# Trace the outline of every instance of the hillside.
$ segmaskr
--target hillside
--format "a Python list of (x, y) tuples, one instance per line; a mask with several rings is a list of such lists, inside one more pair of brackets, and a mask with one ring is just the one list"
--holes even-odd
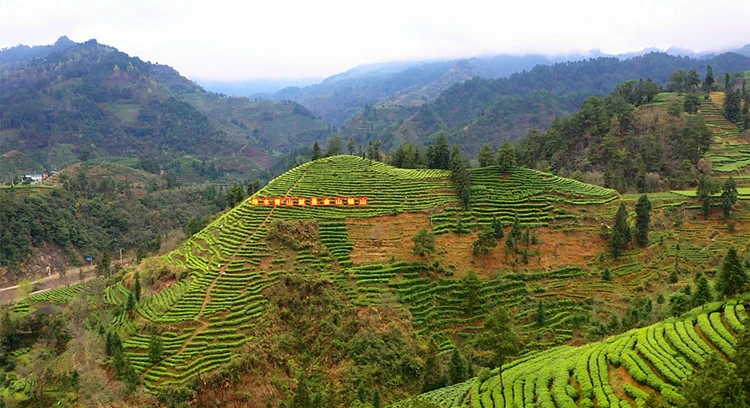
[(672, 56), (661, 53), (651, 53), (629, 59), (604, 58), (537, 66), (530, 70), (493, 80), (476, 78), (454, 85), (440, 94), (436, 99), (416, 109), (401, 107), (399, 113), (393, 113), (393, 106), (375, 106), (371, 111), (385, 110), (391, 113), (380, 118), (365, 111), (353, 119), (340, 133), (344, 138), (353, 137), (357, 143), (365, 143), (369, 140), (382, 139), (384, 148), (395, 147), (405, 141), (424, 145), (436, 132), (445, 131), (450, 143), (459, 143), (463, 151), (473, 156), (485, 142), (495, 146), (502, 140), (516, 140), (533, 128), (544, 129), (556, 118), (575, 112), (587, 97), (608, 95), (620, 83), (633, 79), (651, 79), (658, 84), (665, 84), (676, 68), (695, 69), (703, 76), (707, 65), (712, 65), (715, 75), (750, 69), (750, 58), (737, 54), (727, 53), (703, 60)]
[[(665, 321), (580, 347), (562, 346), (521, 358), (506, 366), (502, 372), (504, 387), (500, 386), (499, 376), (496, 371), (484, 377), (478, 377), (458, 385), (424, 394), (421, 400), (435, 402), (438, 407), (449, 408), (459, 406), (491, 408), (498, 407), (575, 407), (579, 406), (620, 407), (643, 406), (651, 394), (659, 393), (664, 404), (680, 406), (688, 401), (681, 393), (680, 387), (693, 371), (707, 365), (710, 356), (717, 354), (722, 358), (734, 357), (739, 335), (749, 322), (746, 308), (747, 300), (739, 302), (735, 299), (726, 303), (719, 302), (696, 309), (677, 318), (670, 318)], [(390, 405), (394, 408), (412, 407), (411, 401)]]
[[(14, 307), (13, 317), (21, 320), (50, 303), (68, 306), (79, 295), (105, 312), (109, 337), (122, 338), (121, 354), (108, 348), (116, 376), (126, 384), (143, 385), (149, 393), (142, 395), (110, 392), (112, 398), (125, 398), (129, 405), (190, 401), (199, 406), (259, 406), (289, 404), (305, 391), (318, 406), (350, 406), (361, 387), (367, 394), (378, 388), (387, 403), (421, 393), (431, 383), (427, 360), (443, 368), (452, 349), (466, 351), (491, 309), (501, 305), (510, 309), (525, 346), (516, 369), (555, 353), (578, 362), (595, 351), (599, 360), (611, 344), (624, 345), (655, 329), (628, 330), (649, 325), (670, 314), (670, 305), (659, 303), (693, 281), (695, 271), (704, 271), (712, 279), (728, 248), (744, 246), (750, 239), (747, 202), (741, 200), (732, 215), (732, 229), (714, 213), (705, 222), (691, 199), (671, 192), (648, 195), (654, 207), (648, 246), (632, 246), (618, 259), (611, 258), (606, 231), (620, 202), (632, 211), (638, 197), (524, 168), (502, 173), (496, 166), (470, 170), (472, 188), (469, 212), (460, 208), (448, 171), (397, 169), (384, 164), (351, 156), (335, 156), (303, 164), (278, 177), (250, 198), (222, 215), (160, 261), (154, 259), (122, 274), (55, 291), (34, 294)], [(485, 254), (472, 252), (475, 240), (494, 219), (503, 221), (505, 238), (518, 228), (518, 242), (500, 239)], [(412, 251), (412, 239), (423, 227), (435, 233), (436, 252), (421, 257)], [(481, 383), (470, 382), (443, 393), (447, 401), (462, 400), (472, 386), (491, 394), (492, 377)], [(76, 360), (73, 348), (60, 353), (56, 372), (66, 373), (90, 363)], [(89, 397), (62, 384), (58, 390), (41, 394), (70, 401)], [(645, 392), (672, 390), (678, 383), (662, 378)], [(121, 382), (92, 378), (93, 372), (80, 375), (114, 391)], [(312, 198), (344, 198), (342, 205), (312, 205)], [(622, 337), (580, 348), (568, 347), (623, 332)], [(103, 348), (104, 336), (80, 341), (96, 350)], [(22, 348), (11, 348), (12, 358), (33, 358)], [(680, 364), (674, 378), (683, 379), (690, 363)], [(140, 299), (129, 305), (139, 275)], [(629, 401), (618, 386), (612, 384), (614, 397)], [(161, 344), (158, 359), (151, 353), (153, 342)], [(282, 200), (264, 205), (263, 198)], [(562, 345), (540, 354), (534, 352)]]
[[(142, 61), (110, 47), (91, 40), (84, 43), (48, 49), (37, 58), (2, 65), (0, 69), (0, 155), (15, 149), (34, 160), (38, 166), (50, 169), (60, 169), (82, 157), (120, 157), (155, 158), (165, 163), (174, 158), (187, 154), (206, 160), (215, 160), (217, 168), (226, 163), (227, 171), (243, 169), (247, 178), (255, 176), (270, 166), (273, 153), (292, 150), (300, 144), (307, 144), (328, 134), (328, 126), (317, 120), (305, 108), (292, 103), (252, 102), (245, 98), (228, 98), (206, 92), (170, 67)], [(246, 161), (241, 166), (233, 163), (238, 159)], [(17, 48), (2, 51), (13, 54)], [(13, 172), (24, 170), (14, 167)]]

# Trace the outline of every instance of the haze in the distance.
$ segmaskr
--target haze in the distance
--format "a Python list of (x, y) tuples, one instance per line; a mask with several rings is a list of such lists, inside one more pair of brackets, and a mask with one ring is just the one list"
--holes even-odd
[(188, 77), (218, 80), (325, 77), (361, 64), (378, 62), (463, 57), (504, 53), (515, 54), (537, 53), (558, 55), (598, 49), (606, 53), (616, 54), (654, 47), (661, 49), (677, 46), (698, 51), (727, 49), (741, 46), (750, 40), (750, 2), (743, 0), (637, 0), (626, 2), (591, 0), (510, 2), (470, 0), (454, 2), (387, 0), (375, 1), (325, 0), (247, 1), (147, 0), (71, 0), (67, 1), (1, 0), (0, 5), (0, 49), (20, 44), (31, 45), (51, 44), (62, 34), (79, 43), (92, 38), (143, 59), (172, 66)]

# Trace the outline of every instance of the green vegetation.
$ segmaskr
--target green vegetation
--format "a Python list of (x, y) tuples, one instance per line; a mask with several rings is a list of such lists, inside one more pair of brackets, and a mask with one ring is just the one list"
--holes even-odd
[[(748, 357), (748, 331), (729, 332), (725, 326), (734, 314), (737, 303), (730, 302), (715, 305), (713, 311), (697, 309), (679, 319), (672, 319), (646, 327), (632, 330), (604, 341), (580, 347), (563, 346), (522, 357), (509, 364), (502, 370), (493, 370), (491, 375), (482, 375), (459, 385), (430, 392), (422, 395), (423, 400), (434, 402), (440, 407), (467, 406), (476, 407), (545, 406), (643, 406), (652, 394), (660, 395), (663, 402), (673, 405), (684, 406), (702, 401), (712, 401), (709, 406), (745, 406), (732, 404), (747, 397), (737, 390), (743, 390), (745, 378), (735, 373)], [(635, 383), (611, 383), (612, 370), (623, 369)], [(726, 362), (725, 355), (715, 354), (715, 347), (736, 356), (734, 364)], [(411, 407), (410, 401), (394, 404), (394, 407)], [(696, 330), (704, 331), (707, 339), (697, 336)], [(702, 386), (711, 380), (711, 387)], [(716, 327), (725, 334), (719, 336)]]

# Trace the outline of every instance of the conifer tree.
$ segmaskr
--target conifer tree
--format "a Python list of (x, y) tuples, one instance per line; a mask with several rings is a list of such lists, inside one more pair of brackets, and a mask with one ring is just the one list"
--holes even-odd
[(500, 306), (492, 310), (486, 318), (482, 332), (474, 338), (474, 344), (478, 349), (489, 351), (491, 355), (490, 359), (490, 363), (494, 366), (499, 368), (499, 373), (501, 389), (504, 389), (502, 371), (502, 367), (509, 357), (513, 356), (518, 352), (520, 345), (518, 336), (513, 328), (513, 318), (505, 307)]
[(701, 272), (697, 272), (695, 279), (696, 290), (693, 296), (693, 306), (699, 306), (712, 301), (712, 296), (711, 292), (710, 287), (706, 278)]
[(744, 269), (738, 256), (736, 250), (732, 247), (728, 251), (723, 263), (716, 282), (716, 289), (719, 295), (731, 297), (745, 290), (750, 280), (747, 273)]
[(511, 170), (516, 164), (516, 152), (514, 147), (506, 140), (499, 146), (497, 161), (499, 166), (503, 172), (507, 172)]
[(449, 385), (457, 384), (467, 380), (469, 376), (469, 370), (466, 361), (458, 349), (459, 348), (454, 347), (449, 361), (448, 374), (449, 381)]
[(315, 141), (313, 147), (311, 160), (314, 161), (319, 159), (322, 158), (322, 152), (320, 147), (317, 141)]
[(462, 156), (457, 145), (455, 144), (451, 158), (451, 178), (456, 188), (458, 197), (465, 209), (469, 209), (471, 185), (468, 172)]
[(706, 75), (703, 82), (703, 90), (707, 92), (710, 92), (715, 81), (713, 76), (713, 72), (712, 67), (708, 64), (706, 71)]
[(493, 221), (492, 219), (491, 227), (494, 233), (495, 238), (503, 238), (504, 234), (502, 221), (495, 216), (493, 216)]
[(478, 155), (478, 159), (480, 167), (484, 167), (491, 166), (495, 164), (495, 153), (493, 149), (486, 142), (481, 148)]
[(372, 407), (375, 408), (381, 408), (381, 397), (380, 393), (378, 389), (373, 390), (372, 399)]
[(139, 302), (141, 297), (141, 286), (139, 273), (137, 270), (134, 276), (134, 293), (136, 302)]
[(635, 208), (636, 216), (636, 240), (639, 245), (648, 245), (648, 237), (650, 221), (650, 212), (653, 207), (645, 194), (639, 198)]
[(451, 161), (450, 152), (446, 137), (444, 133), (440, 133), (435, 144), (428, 147), (427, 160), (428, 168), (435, 169), (450, 169)]
[(149, 361), (153, 364), (158, 364), (162, 359), (163, 348), (163, 344), (160, 336), (158, 336), (156, 332), (155, 327), (152, 327), (150, 335), (148, 353), (149, 357)]
[(738, 198), (738, 193), (735, 181), (731, 175), (725, 182), (722, 187), (722, 205), (723, 215), (725, 219), (729, 218), (732, 206), (737, 202)]
[(630, 228), (627, 222), (627, 210), (622, 202), (615, 216), (615, 223), (613, 229), (611, 240), (611, 248), (613, 257), (618, 258), (622, 253), (622, 252), (631, 240)]

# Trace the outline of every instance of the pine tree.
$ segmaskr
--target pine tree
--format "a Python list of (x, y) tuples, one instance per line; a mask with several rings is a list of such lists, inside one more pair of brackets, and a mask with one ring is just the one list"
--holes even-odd
[(475, 271), (471, 270), (460, 280), (461, 287), (465, 293), (465, 308), (464, 310), (467, 315), (473, 315), (479, 305), (480, 298), (481, 282)]
[(108, 251), (103, 251), (100, 261), (96, 269), (97, 275), (102, 276), (109, 277), (111, 272), (111, 259)]
[(322, 158), (322, 152), (320, 147), (317, 141), (315, 141), (313, 147), (311, 160), (314, 161), (319, 159)]
[(334, 156), (343, 154), (342, 148), (341, 144), (342, 144), (341, 138), (338, 134), (334, 134), (329, 140), (328, 147), (326, 153), (326, 157)]
[(713, 76), (713, 72), (712, 68), (709, 64), (706, 70), (706, 75), (703, 82), (703, 90), (706, 92), (710, 92), (715, 81)]
[(520, 219), (517, 211), (516, 213), (515, 211), (513, 225), (511, 230), (508, 236), (512, 236), (516, 241), (520, 239), (521, 237), (522, 230), (520, 224)]
[(725, 219), (729, 218), (731, 209), (738, 199), (738, 193), (736, 185), (734, 179), (730, 176), (725, 182), (722, 187), (722, 205), (723, 215)]
[(506, 172), (510, 171), (516, 164), (516, 153), (515, 149), (508, 141), (504, 141), (499, 148), (498, 153), (497, 161), (501, 171)]
[(711, 292), (710, 287), (706, 278), (701, 272), (697, 272), (696, 276), (694, 281), (696, 286), (696, 290), (692, 298), (693, 302), (693, 306), (699, 306), (712, 301), (712, 296)]
[(481, 148), (478, 155), (478, 159), (480, 167), (485, 167), (494, 165), (496, 161), (495, 158), (495, 153), (493, 149), (486, 142)]
[(134, 311), (136, 304), (136, 302), (135, 297), (132, 292), (129, 292), (128, 295), (126, 305), (126, 311), (130, 313)]
[(137, 270), (134, 276), (134, 293), (136, 302), (139, 302), (141, 298), (141, 286), (139, 273)]
[(653, 207), (645, 194), (639, 198), (635, 208), (636, 216), (636, 240), (639, 245), (648, 245), (648, 237), (650, 221), (650, 212)]
[(149, 357), (149, 361), (153, 364), (158, 364), (162, 359), (163, 348), (163, 344), (160, 336), (157, 335), (155, 328), (152, 328), (150, 335), (148, 353)]
[(428, 168), (435, 169), (450, 169), (451, 161), (450, 152), (446, 137), (444, 133), (440, 133), (435, 144), (428, 147), (427, 162)]
[(518, 352), (520, 346), (518, 336), (513, 328), (513, 320), (508, 310), (501, 306), (492, 310), (486, 318), (482, 332), (474, 338), (474, 344), (478, 349), (489, 351), (491, 355), (490, 363), (494, 366), (499, 368), (501, 389), (504, 389), (502, 371), (502, 367), (508, 358), (514, 355)]
[(380, 393), (378, 389), (373, 390), (372, 399), (372, 407), (375, 408), (381, 408), (381, 397)]
[(727, 297), (731, 297), (745, 290), (750, 280), (742, 265), (735, 249), (732, 246), (728, 251), (723, 263), (716, 282), (716, 289), (719, 294)]
[(739, 123), (741, 119), (741, 97), (739, 91), (729, 90), (726, 93), (724, 101), (724, 114), (728, 120), (734, 123)]
[(495, 238), (503, 238), (504, 234), (502, 221), (495, 216), (493, 216), (493, 221), (492, 219), (491, 227), (494, 233)]
[(447, 386), (447, 380), (444, 368), (439, 357), (440, 350), (434, 340), (430, 339), (428, 347), (427, 354), (424, 359), (424, 375), (422, 379), (422, 393), (427, 392)]
[(465, 210), (469, 208), (471, 188), (469, 174), (457, 144), (456, 146), (455, 144), (451, 158), (451, 178), (456, 188), (459, 199)]
[(618, 258), (622, 253), (622, 252), (631, 240), (630, 228), (627, 222), (627, 210), (622, 202), (615, 216), (615, 222), (611, 239), (611, 249), (614, 258)]
[(543, 301), (539, 300), (541, 301), (538, 301), (535, 319), (538, 326), (543, 326), (546, 322), (546, 312), (545, 310)]
[(449, 362), (448, 375), (449, 381), (449, 385), (457, 384), (467, 380), (469, 376), (469, 372), (466, 360), (464, 358), (458, 349), (454, 347)]

